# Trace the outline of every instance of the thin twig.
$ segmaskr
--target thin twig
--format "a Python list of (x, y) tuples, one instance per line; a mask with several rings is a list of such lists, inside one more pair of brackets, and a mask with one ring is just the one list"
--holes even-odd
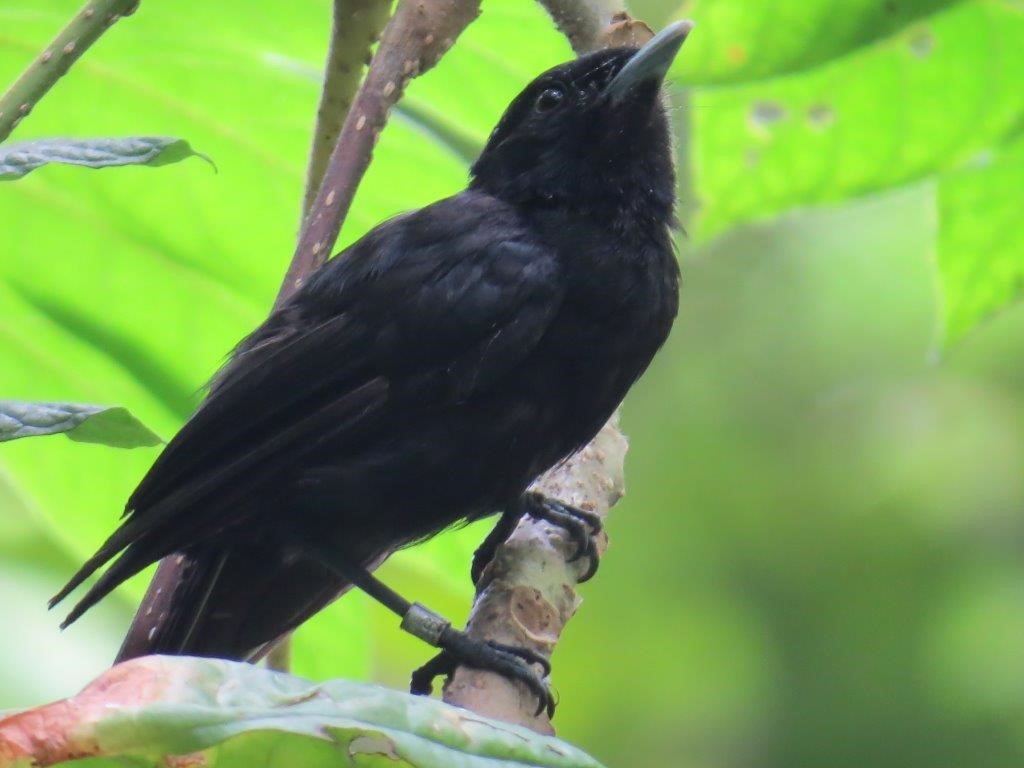
[[(531, 649), (549, 657), (580, 602), (575, 590), (587, 562), (568, 563), (576, 549), (563, 530), (525, 516), (484, 570), (465, 631), (473, 637)], [(546, 495), (585, 510), (596, 512), (603, 519), (623, 494), (626, 439), (619, 430), (617, 413), (586, 448), (539, 479), (533, 487)], [(498, 674), (459, 666), (444, 688), (444, 700), (484, 715), (520, 724), (543, 733), (554, 733), (548, 714), (536, 714), (536, 699), (524, 687)], [(607, 2), (582, 0), (554, 2), (542, 0), (579, 54), (595, 48), (629, 45), (640, 46), (652, 36), (650, 28), (622, 12), (608, 14)], [(597, 545), (601, 554), (608, 543), (603, 533)]]
[(304, 219), (314, 202), (331, 154), (360, 83), (364, 66), (369, 61), (372, 46), (378, 39), (389, 17), (391, 0), (334, 0), (331, 36), (310, 156), (302, 211)]
[(0, 99), (0, 142), (4, 141), (47, 92), (68, 70), (73, 63), (110, 27), (120, 18), (132, 14), (138, 6), (140, 0), (92, 0), (80, 11), (28, 67), (19, 78)]
[(332, 249), (359, 183), (371, 160), (373, 148), (387, 120), (390, 109), (398, 100), (410, 80), (434, 65), (479, 12), (479, 0), (401, 0), (384, 31), (366, 77), (347, 116), (314, 203), (307, 218), (278, 300), (279, 304), (299, 286), (305, 277), (324, 262)]

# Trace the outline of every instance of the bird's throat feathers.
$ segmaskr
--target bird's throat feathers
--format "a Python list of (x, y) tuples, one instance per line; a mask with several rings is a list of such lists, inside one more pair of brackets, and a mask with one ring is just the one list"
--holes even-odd
[(567, 209), (578, 215), (596, 218), (615, 229), (674, 225), (675, 177), (669, 129), (663, 106), (658, 102), (640, 129), (624, 124), (616, 131), (592, 131), (582, 127), (551, 143), (535, 142), (531, 137), (513, 138), (490, 152), (486, 150), (473, 166), (471, 188), (491, 194), (527, 212), (531, 209)]

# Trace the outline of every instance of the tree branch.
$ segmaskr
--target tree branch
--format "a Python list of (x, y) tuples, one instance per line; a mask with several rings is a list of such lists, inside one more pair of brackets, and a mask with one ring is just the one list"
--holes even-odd
[(4, 141), (47, 92), (68, 70), (75, 61), (111, 26), (121, 17), (132, 14), (138, 6), (140, 0), (94, 0), (86, 5), (53, 40), (0, 99), (0, 142)]
[(324, 262), (333, 247), (358, 185), (371, 160), (373, 148), (388, 118), (390, 109), (398, 100), (410, 80), (434, 65), (479, 12), (479, 0), (401, 0), (384, 31), (366, 77), (347, 116), (329, 160), (323, 180), (308, 215), (278, 300), (278, 305), (300, 286), (305, 277)]
[[(580, 602), (575, 590), (587, 562), (568, 563), (576, 548), (562, 529), (524, 516), (483, 573), (465, 631), (473, 637), (531, 649), (549, 657)], [(586, 448), (539, 479), (532, 487), (553, 498), (605, 517), (624, 492), (624, 461), (628, 442), (619, 430), (617, 413)], [(444, 700), (484, 715), (520, 724), (543, 733), (554, 733), (547, 713), (536, 714), (536, 700), (526, 688), (495, 673), (459, 666), (444, 688)], [(631, 19), (625, 12), (609, 13), (607, 1), (542, 0), (578, 53), (601, 47), (643, 44), (653, 36), (646, 24)], [(603, 533), (597, 546), (602, 554), (608, 542)]]
[[(466, 629), (469, 636), (532, 649), (549, 657), (559, 639), (563, 629), (581, 602), (574, 589), (587, 565), (586, 559), (569, 563), (576, 547), (563, 529), (524, 517), (484, 571)], [(566, 462), (552, 469), (535, 483), (533, 488), (561, 501), (605, 517), (624, 492), (624, 461), (628, 443), (618, 428), (616, 414), (589, 445)], [(460, 666), (445, 687), (444, 700), (500, 720), (521, 724), (543, 733), (554, 733), (546, 713), (536, 715), (537, 699), (521, 685), (495, 673)], [(607, 546), (607, 536), (600, 534), (597, 548), (602, 555)]]

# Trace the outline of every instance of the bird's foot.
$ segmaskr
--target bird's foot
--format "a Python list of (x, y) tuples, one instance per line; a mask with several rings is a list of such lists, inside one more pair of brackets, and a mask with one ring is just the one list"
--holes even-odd
[(589, 566), (578, 581), (583, 582), (589, 580), (597, 571), (599, 564), (599, 556), (595, 538), (604, 529), (600, 515), (564, 503), (537, 492), (527, 492), (513, 505), (504, 511), (495, 527), (474, 554), (471, 569), (471, 579), (478, 587), (484, 570), (493, 559), (498, 547), (509, 537), (523, 515), (548, 522), (564, 529), (577, 547), (569, 562), (574, 562), (584, 557), (589, 558)]
[(523, 495), (521, 502), (525, 513), (538, 520), (542, 520), (564, 529), (577, 547), (569, 562), (574, 562), (584, 557), (589, 559), (588, 569), (579, 577), (579, 582), (584, 582), (593, 577), (599, 567), (599, 555), (596, 542), (596, 538), (604, 528), (601, 517), (595, 513), (569, 505), (536, 492), (529, 492)]
[[(432, 692), (434, 679), (441, 675), (450, 676), (459, 665), (495, 672), (510, 680), (522, 683), (538, 700), (537, 716), (546, 710), (549, 717), (553, 714), (555, 703), (545, 679), (550, 673), (550, 664), (546, 658), (535, 651), (472, 638), (463, 632), (452, 628), (448, 621), (419, 604), (412, 604), (403, 619), (402, 628), (441, 650), (440, 653), (412, 673), (410, 689), (413, 694), (428, 695)], [(536, 672), (532, 665), (540, 665), (541, 675)]]
[[(411, 693), (419, 695), (430, 695), (433, 690), (433, 680), (439, 676), (451, 676), (459, 665), (495, 672), (510, 680), (522, 683), (538, 700), (536, 716), (546, 711), (549, 718), (554, 715), (555, 701), (545, 680), (550, 673), (550, 664), (544, 656), (530, 649), (515, 647), (491, 641), (480, 641), (449, 627), (439, 644), (444, 650), (412, 673), (410, 688)], [(536, 664), (543, 671), (539, 674), (534, 668)]]

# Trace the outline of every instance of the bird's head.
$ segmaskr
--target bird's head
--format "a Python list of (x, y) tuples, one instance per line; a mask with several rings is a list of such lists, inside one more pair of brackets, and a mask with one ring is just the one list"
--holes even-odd
[(691, 27), (690, 22), (678, 22), (662, 31), (641, 48), (611, 48), (588, 54), (543, 73), (525, 88), (506, 111), (472, 169), (472, 186), (520, 206), (567, 207), (581, 213), (670, 221), (675, 200), (670, 134), (661, 92), (662, 80)]

